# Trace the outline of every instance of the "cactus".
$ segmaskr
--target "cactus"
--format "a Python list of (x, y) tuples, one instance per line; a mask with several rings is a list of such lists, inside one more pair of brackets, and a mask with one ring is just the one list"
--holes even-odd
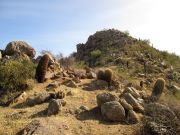
[(165, 80), (163, 78), (159, 78), (158, 80), (157, 78), (156, 84), (155, 82), (154, 87), (151, 95), (151, 99), (154, 101), (158, 101), (162, 93), (165, 86)]
[(36, 69), (36, 76), (35, 77), (39, 83), (43, 83), (45, 81), (45, 77), (48, 66), (49, 60), (49, 56), (48, 55), (44, 55), (39, 62), (39, 63)]
[(140, 87), (143, 88), (144, 82), (142, 81), (140, 81)]
[(113, 78), (113, 71), (110, 69), (106, 69), (105, 71), (101, 70), (100, 69), (97, 75), (97, 78), (101, 80), (103, 80), (107, 82), (108, 82), (108, 86), (110, 86)]
[(113, 71), (110, 69), (106, 69), (104, 73), (105, 81), (107, 81), (109, 86), (110, 86), (113, 78)]
[(97, 74), (97, 79), (102, 80), (104, 80), (104, 71), (100, 69)]

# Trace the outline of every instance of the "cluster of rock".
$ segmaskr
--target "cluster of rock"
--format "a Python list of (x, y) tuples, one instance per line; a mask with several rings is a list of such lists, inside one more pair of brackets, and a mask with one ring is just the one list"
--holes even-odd
[(76, 85), (81, 82), (81, 79), (95, 79), (96, 77), (96, 73), (91, 70), (82, 70), (84, 69), (80, 70), (67, 69), (63, 69), (59, 72), (54, 74), (51, 78), (53, 80), (58, 79), (62, 79), (61, 82), (61, 84), (65, 85), (69, 87), (75, 88), (79, 87)]
[(130, 123), (137, 123), (139, 120), (137, 113), (144, 113), (144, 100), (142, 99), (142, 95), (139, 91), (132, 87), (126, 87), (122, 94), (119, 97), (116, 95), (108, 92), (99, 94), (97, 96), (97, 103), (98, 105), (101, 109), (102, 116), (107, 120), (114, 121), (123, 122), (121, 121), (126, 121)]

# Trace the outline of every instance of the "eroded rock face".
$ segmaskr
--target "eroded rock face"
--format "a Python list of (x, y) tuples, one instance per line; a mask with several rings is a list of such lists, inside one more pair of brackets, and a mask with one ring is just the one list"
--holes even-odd
[(31, 59), (35, 57), (36, 52), (35, 49), (30, 46), (30, 45), (23, 41), (13, 41), (9, 43), (8, 44), (6, 47), (5, 51), (5, 55), (11, 56), (20, 55), (20, 56), (27, 55), (30, 59), (31, 57)]
[(105, 103), (107, 102), (114, 101), (118, 101), (119, 99), (117, 96), (107, 92), (99, 94), (98, 94), (96, 98), (97, 99), (97, 103), (99, 107)]
[(61, 121), (56, 119), (50, 119), (46, 118), (48, 119), (36, 119), (34, 120), (22, 130), (18, 133), (16, 134), (19, 135), (72, 135), (71, 131), (69, 129), (68, 125), (67, 125)]
[(106, 120), (115, 121), (124, 121), (125, 119), (125, 111), (123, 107), (119, 102), (115, 101), (110, 101), (112, 102), (107, 102), (102, 105), (101, 108), (101, 112), (103, 116)]

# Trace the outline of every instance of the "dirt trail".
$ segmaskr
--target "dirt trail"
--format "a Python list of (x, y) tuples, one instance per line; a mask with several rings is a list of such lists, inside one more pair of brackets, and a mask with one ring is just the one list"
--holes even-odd
[[(80, 84), (78, 88), (70, 88), (63, 85), (62, 85), (58, 88), (67, 92), (67, 91), (71, 91), (72, 95), (64, 97), (67, 102), (66, 106), (63, 107), (62, 112), (55, 116), (47, 117), (45, 113), (44, 113), (48, 105), (48, 103), (46, 103), (38, 105), (32, 107), (28, 107), (20, 108), (16, 107), (15, 108), (16, 104), (9, 107), (4, 108), (0, 108), (0, 134), (7, 135), (16, 134), (19, 130), (23, 128), (34, 119), (44, 119), (42, 120), (51, 119), (55, 119), (63, 122), (67, 125), (67, 129), (65, 129), (70, 131), (73, 135), (134, 135), (135, 131), (139, 130), (139, 124), (130, 125), (123, 123), (117, 123), (107, 122), (103, 120), (99, 109), (95, 106), (97, 106), (96, 101), (96, 95), (99, 93), (106, 91), (107, 90), (84, 90), (84, 86), (85, 84), (89, 84), (94, 80), (83, 79)], [(50, 83), (54, 81), (50, 80), (49, 80), (48, 81), (42, 84), (35, 84), (35, 87), (31, 90), (27, 92), (29, 96), (30, 95), (34, 92), (41, 92), (45, 91), (45, 87)], [(88, 107), (88, 111), (83, 111), (80, 109), (78, 109), (82, 106)]]

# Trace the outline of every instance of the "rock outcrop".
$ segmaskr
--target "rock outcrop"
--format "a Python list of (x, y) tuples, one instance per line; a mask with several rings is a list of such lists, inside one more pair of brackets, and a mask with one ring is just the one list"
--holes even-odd
[(31, 59), (35, 57), (36, 52), (35, 49), (30, 46), (30, 45), (23, 41), (13, 41), (9, 43), (8, 43), (5, 49), (4, 54), (10, 56), (25, 56), (23, 57), (27, 56)]

